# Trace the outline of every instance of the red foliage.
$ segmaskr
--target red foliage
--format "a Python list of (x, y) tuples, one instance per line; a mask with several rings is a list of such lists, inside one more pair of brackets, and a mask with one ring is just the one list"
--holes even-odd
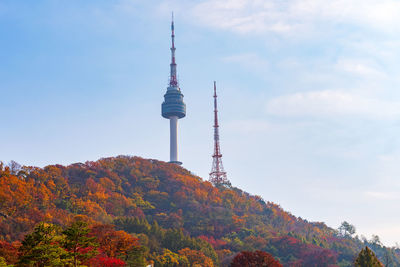
[(237, 254), (233, 260), (231, 264), (231, 267), (282, 267), (282, 265), (278, 261), (273, 258), (273, 256), (265, 252), (257, 250), (258, 251), (253, 252), (247, 251), (243, 251)]
[(218, 249), (216, 248), (221, 248), (227, 245), (227, 242), (219, 239), (216, 239), (212, 236), (206, 236), (202, 235), (197, 237), (209, 243), (214, 247), (212, 248)]
[(123, 231), (115, 231), (113, 225), (105, 225), (100, 224), (94, 225), (91, 229), (90, 236), (94, 236), (99, 244), (101, 249), (107, 256), (112, 258), (125, 253), (130, 249), (135, 246), (139, 246), (138, 238), (135, 238), (131, 235)]
[(331, 267), (336, 266), (336, 261), (337, 261), (335, 253), (330, 250), (317, 248), (316, 248), (305, 251), (306, 252), (301, 255), (302, 261), (301, 259), (302, 265), (302, 266), (313, 267)]
[(279, 250), (279, 255), (289, 255), (291, 254), (300, 259), (290, 263), (292, 267), (298, 266), (317, 267), (322, 267), (335, 266), (337, 260), (336, 258), (336, 254), (330, 250), (319, 247), (315, 245), (309, 244), (305, 244), (300, 241), (299, 240), (289, 236), (284, 236), (273, 239), (270, 243)]
[[(177, 165), (134, 157), (121, 156), (113, 158), (105, 158), (95, 162), (78, 163), (68, 166), (54, 165), (43, 168), (23, 167), (21, 174), (14, 172), (0, 162), (0, 240), (12, 241), (21, 240), (40, 220), (66, 226), (77, 213), (91, 219), (91, 236), (96, 237), (102, 257), (106, 259), (113, 259), (125, 254), (134, 246), (138, 246), (138, 240), (129, 234), (101, 224), (119, 218), (139, 218), (142, 222), (153, 221), (158, 223), (157, 234), (149, 233), (148, 225), (144, 223), (138, 231), (144, 236), (144, 240), (161, 251), (164, 244), (152, 241), (152, 235), (157, 236), (167, 228), (179, 229), (193, 237), (198, 237), (219, 251), (220, 259), (229, 258), (229, 263), (235, 252), (245, 249), (251, 250), (262, 249), (273, 251), (275, 256), (298, 266), (328, 266), (336, 262), (336, 253), (321, 247), (327, 247), (341, 254), (349, 247), (349, 251), (356, 247), (356, 241), (335, 236), (333, 231), (322, 223), (310, 223), (285, 211), (278, 205), (264, 201), (260, 196), (253, 196), (236, 188), (219, 189)], [(14, 262), (18, 251), (0, 241), (0, 255), (6, 258), (9, 264)], [(235, 233), (239, 233), (233, 238), (221, 239)], [(288, 233), (294, 233), (289, 236), (282, 236)], [(311, 242), (316, 245), (304, 243)]]
[(20, 243), (19, 242), (9, 243), (5, 241), (1, 241), (0, 239), (0, 257), (3, 257), (9, 265), (10, 264), (15, 264), (18, 260), (20, 253), (18, 249), (20, 247)]
[(126, 265), (127, 264), (123, 261), (119, 259), (105, 256), (104, 255), (100, 255), (90, 260), (89, 265), (89, 266), (98, 267), (121, 267)]

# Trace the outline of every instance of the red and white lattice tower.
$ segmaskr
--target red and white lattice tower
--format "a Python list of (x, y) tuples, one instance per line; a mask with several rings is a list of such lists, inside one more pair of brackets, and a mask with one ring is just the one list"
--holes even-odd
[(219, 128), (218, 119), (217, 100), (216, 87), (216, 83), (214, 80), (214, 153), (212, 157), (213, 157), (212, 169), (210, 173), (209, 181), (213, 183), (215, 185), (222, 185), (229, 186), (231, 185), (228, 179), (222, 163), (222, 156), (219, 143)]

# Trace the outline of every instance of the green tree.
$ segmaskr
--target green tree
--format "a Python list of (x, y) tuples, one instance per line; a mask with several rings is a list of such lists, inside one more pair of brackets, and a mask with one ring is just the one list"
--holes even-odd
[(20, 249), (22, 256), (20, 257), (19, 266), (65, 266), (70, 264), (72, 260), (68, 252), (61, 247), (61, 245), (64, 241), (64, 237), (61, 233), (61, 227), (52, 224), (41, 222), (34, 229), (32, 233), (27, 235), (23, 241)]
[(343, 236), (349, 237), (355, 234), (356, 230), (355, 226), (345, 221), (340, 225), (339, 229), (339, 233)]
[(90, 231), (86, 222), (82, 221), (76, 221), (71, 224), (71, 226), (64, 230), (63, 233), (65, 235), (64, 246), (70, 253), (73, 259), (73, 266), (79, 266), (80, 263), (85, 260), (93, 257), (98, 251), (94, 248), (99, 245), (95, 242), (95, 237), (88, 237), (88, 234)]
[(129, 251), (128, 250), (124, 259), (128, 266), (137, 267), (143, 267), (147, 265), (147, 263), (145, 255), (147, 254), (148, 250), (146, 247), (142, 246), (133, 246)]
[(383, 265), (378, 259), (373, 251), (367, 247), (363, 248), (365, 249), (362, 249), (355, 261), (355, 267), (383, 267)]

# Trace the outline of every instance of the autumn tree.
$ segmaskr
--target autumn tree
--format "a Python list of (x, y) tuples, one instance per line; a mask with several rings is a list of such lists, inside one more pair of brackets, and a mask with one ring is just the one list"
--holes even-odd
[(96, 254), (96, 250), (94, 248), (98, 245), (95, 241), (95, 237), (89, 237), (88, 235), (90, 231), (86, 222), (78, 220), (72, 223), (68, 228), (63, 231), (64, 236), (65, 234), (64, 246), (71, 254), (73, 258), (73, 266), (78, 266), (83, 261), (88, 259), (92, 257)]
[(243, 251), (237, 254), (234, 258), (231, 264), (231, 267), (282, 267), (282, 266), (279, 261), (275, 260), (272, 255), (269, 254), (265, 252), (257, 250), (257, 251), (253, 252), (247, 251)]
[[(400, 250), (384, 248), (377, 236), (370, 240), (353, 238), (355, 230), (349, 223), (343, 224), (340, 230), (329, 228), (323, 223), (310, 223), (283, 210), (279, 205), (265, 201), (260, 197), (252, 195), (234, 187), (216, 187), (180, 167), (155, 160), (148, 160), (137, 157), (122, 156), (101, 159), (95, 162), (78, 163), (67, 166), (53, 165), (42, 168), (0, 164), (0, 256), (9, 264), (17, 264), (19, 260), (18, 246), (10, 245), (19, 240), (23, 240), (26, 233), (30, 233), (39, 221), (51, 222), (58, 225), (69, 225), (77, 213), (91, 219), (90, 225), (100, 224), (90, 229), (89, 237), (95, 238), (99, 245), (95, 250), (99, 253), (91, 259), (85, 259), (74, 252), (74, 245), (59, 241), (71, 234), (71, 239), (78, 232), (60, 234), (49, 244), (63, 248), (71, 259), (70, 266), (79, 261), (85, 266), (140, 265), (146, 260), (153, 260), (167, 249), (175, 253), (187, 248), (192, 254), (185, 256), (192, 264), (200, 252), (213, 261), (214, 266), (229, 266), (237, 252), (263, 250), (278, 258), (280, 262), (286, 266), (293, 264), (310, 267), (315, 266), (319, 267), (333, 265), (349, 266), (354, 263), (354, 257), (366, 244), (380, 256), (382, 263), (395, 266), (400, 265)], [(77, 247), (78, 254), (93, 250), (81, 244)], [(140, 244), (130, 245), (135, 242), (135, 237), (139, 238)], [(102, 225), (111, 222), (117, 227)], [(25, 245), (24, 258), (29, 254)]]
[(32, 233), (27, 235), (23, 241), (20, 250), (22, 254), (19, 261), (19, 266), (65, 266), (71, 263), (72, 259), (67, 251), (62, 248), (60, 244), (63, 242), (63, 238), (60, 227), (52, 224), (42, 222), (37, 225)]
[(189, 267), (190, 265), (188, 259), (184, 256), (179, 255), (167, 249), (164, 249), (164, 251), (162, 255), (160, 255), (156, 256), (155, 261), (155, 266), (170, 267)]
[(7, 263), (12, 265), (18, 262), (18, 261), (20, 254), (19, 249), (18, 249), (21, 245), (22, 244), (18, 241), (11, 243), (5, 241), (1, 241), (0, 239), (0, 257), (4, 258)]
[(0, 267), (12, 267), (12, 265), (8, 265), (6, 261), (3, 257), (0, 257)]
[(88, 262), (88, 266), (95, 267), (122, 267), (126, 266), (126, 263), (122, 260), (117, 258), (113, 258), (103, 255), (98, 254), (97, 256), (93, 258)]
[(308, 250), (303, 253), (301, 262), (303, 266), (312, 267), (324, 267), (335, 266), (337, 261), (336, 256), (331, 250), (323, 249), (317, 249), (309, 246)]
[(366, 246), (364, 249), (362, 249), (355, 261), (355, 267), (383, 267), (383, 265), (378, 259), (373, 251)]
[(205, 256), (203, 252), (195, 250), (192, 250), (188, 248), (184, 248), (184, 249), (179, 250), (179, 254), (186, 257), (188, 260), (190, 264), (190, 266), (212, 267), (214, 266), (213, 262), (209, 257)]
[(98, 242), (101, 249), (108, 257), (114, 258), (120, 255), (124, 255), (134, 246), (139, 246), (138, 239), (129, 234), (124, 231), (115, 231), (113, 225), (104, 225), (100, 224), (92, 227), (91, 230), (90, 236), (96, 237), (97, 242)]

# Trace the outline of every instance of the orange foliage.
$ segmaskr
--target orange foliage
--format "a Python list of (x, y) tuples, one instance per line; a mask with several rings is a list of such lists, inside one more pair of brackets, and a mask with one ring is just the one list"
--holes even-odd
[(203, 267), (212, 267), (214, 266), (213, 262), (210, 258), (205, 256), (203, 252), (195, 250), (192, 250), (188, 248), (184, 248), (184, 249), (179, 250), (179, 254), (186, 257), (189, 261), (191, 265), (192, 266), (196, 265), (196, 264)]
[(96, 237), (97, 241), (99, 244), (102, 251), (109, 257), (113, 258), (119, 255), (124, 254), (130, 249), (134, 246), (139, 246), (138, 239), (129, 234), (124, 231), (115, 231), (114, 226), (110, 225), (95, 225), (92, 226), (90, 235)]

